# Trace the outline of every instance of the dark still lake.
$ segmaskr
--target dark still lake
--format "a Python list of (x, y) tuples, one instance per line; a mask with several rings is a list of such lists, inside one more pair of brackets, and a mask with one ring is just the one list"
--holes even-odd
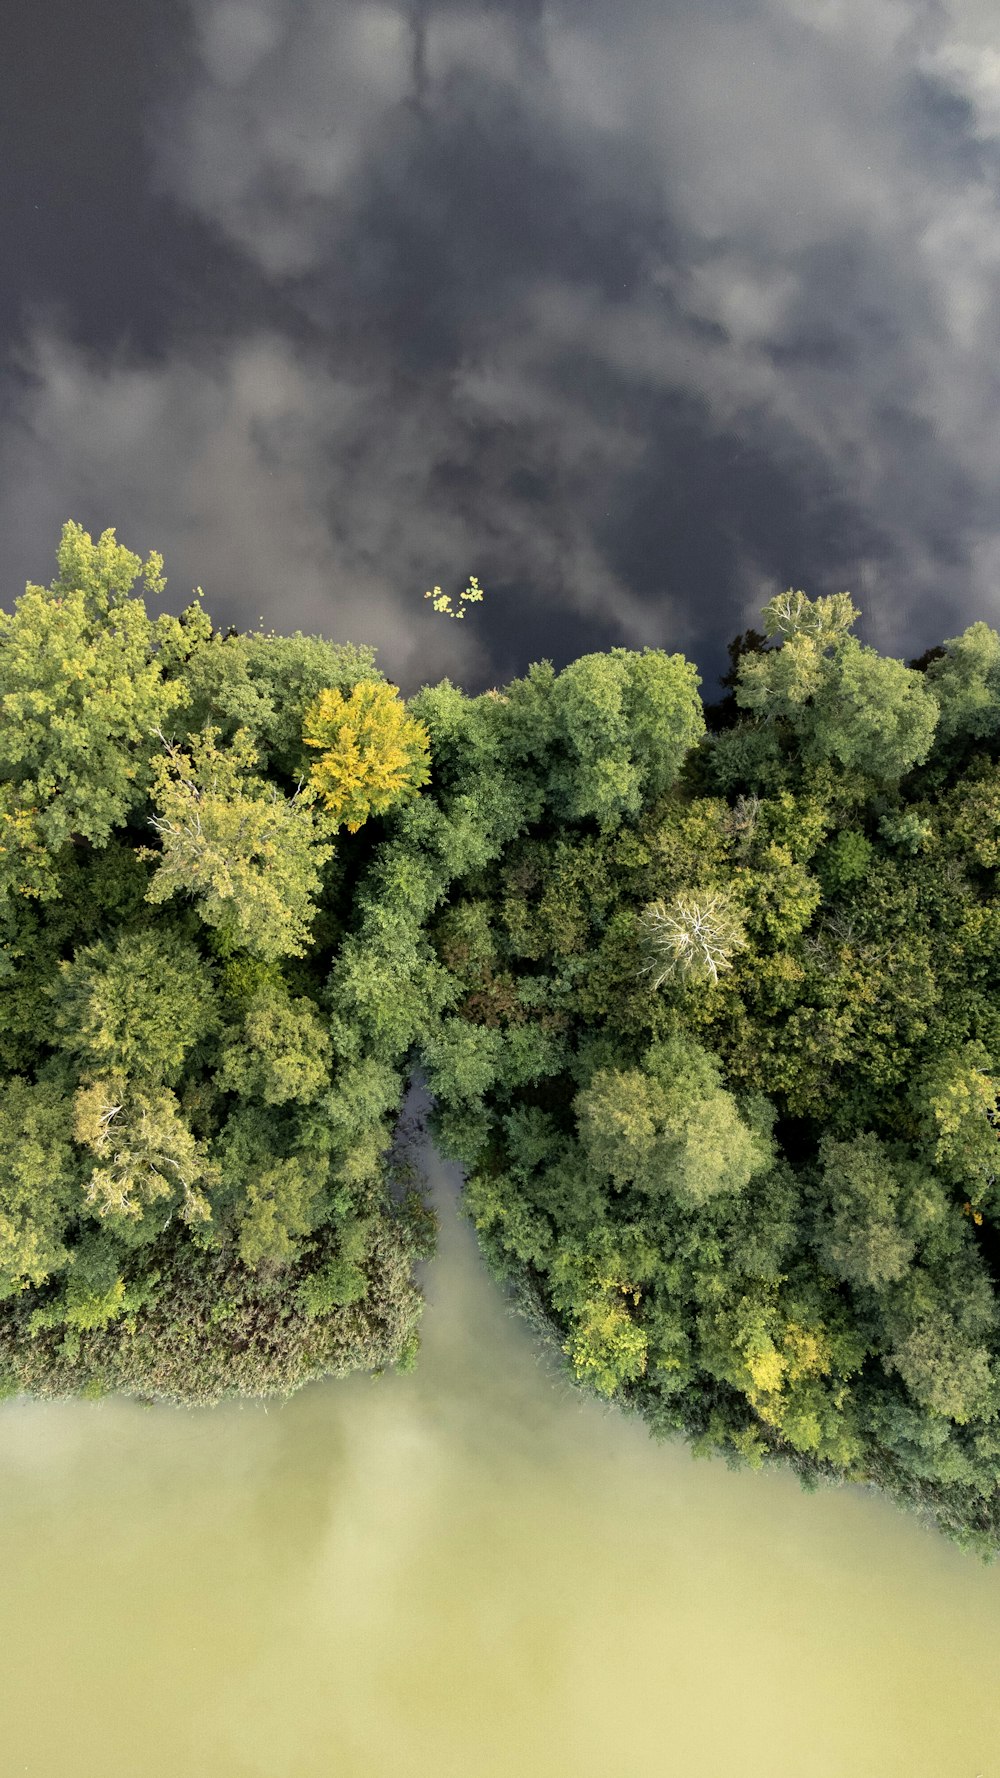
[[(64, 519), (165, 554), (168, 608), (180, 611), (198, 584), (218, 621), (369, 641), (406, 692), (444, 673), (478, 691), (546, 656), (560, 666), (591, 648), (665, 646), (694, 658), (713, 699), (729, 641), (784, 587), (854, 594), (862, 639), (902, 659), (997, 613), (1000, 554), (1000, 308), (1000, 67), (993, 0), (481, 0), (91, 0), (10, 0), (0, 61), (0, 597), (8, 604), (30, 578), (48, 584)], [(454, 597), (475, 573), (487, 595), (462, 624), (435, 614), (422, 595), (438, 583)]]

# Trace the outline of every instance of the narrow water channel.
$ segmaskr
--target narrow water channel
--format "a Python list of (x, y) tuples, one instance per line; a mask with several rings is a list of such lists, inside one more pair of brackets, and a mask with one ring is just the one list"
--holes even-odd
[(415, 1374), (314, 1385), (287, 1403), (182, 1411), (124, 1403), (5, 1403), (0, 1410), (0, 1770), (11, 1778), (585, 1778), (1000, 1778), (1000, 1568), (985, 1569), (886, 1504), (851, 1490), (805, 1496), (790, 1477), (742, 1475), (650, 1442), (642, 1428), (571, 1392), (537, 1351), (530, 1330), (508, 1314), (457, 1211), (457, 1170), (427, 1159), (442, 1221), (440, 1256), (430, 1269), (421, 1361)]

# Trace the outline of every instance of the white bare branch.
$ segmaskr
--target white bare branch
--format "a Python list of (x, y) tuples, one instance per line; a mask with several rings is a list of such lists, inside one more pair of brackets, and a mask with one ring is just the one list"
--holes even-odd
[(660, 900), (647, 904), (642, 913), (643, 936), (652, 954), (640, 973), (653, 974), (652, 988), (657, 989), (673, 974), (687, 975), (693, 971), (704, 969), (715, 983), (721, 970), (732, 968), (731, 953), (747, 944), (741, 924), (722, 895), (714, 893), (710, 897), (679, 894), (669, 906)]

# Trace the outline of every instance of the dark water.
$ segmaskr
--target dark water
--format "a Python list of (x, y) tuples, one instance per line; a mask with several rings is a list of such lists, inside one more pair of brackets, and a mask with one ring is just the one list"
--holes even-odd
[[(57, 532), (67, 516), (166, 555), (171, 610), (199, 583), (219, 621), (309, 630), (378, 643), (383, 667), (409, 690), (446, 671), (478, 690), (547, 655), (560, 664), (593, 647), (663, 645), (694, 657), (713, 698), (727, 643), (785, 585), (855, 594), (862, 638), (902, 658), (997, 612), (1000, 61), (992, 0), (321, 0), (7, 0), (0, 60), (0, 592), (8, 605), (29, 577), (48, 581)], [(488, 595), (463, 624), (435, 615), (421, 595), (435, 583), (456, 594), (474, 572)]]

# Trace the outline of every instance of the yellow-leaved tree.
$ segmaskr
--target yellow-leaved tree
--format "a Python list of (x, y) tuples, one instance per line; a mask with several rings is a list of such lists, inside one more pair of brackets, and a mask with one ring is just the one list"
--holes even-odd
[(430, 779), (429, 733), (424, 724), (409, 715), (396, 687), (383, 681), (360, 681), (346, 698), (337, 687), (323, 689), (304, 713), (303, 739), (307, 746), (323, 749), (320, 757), (311, 767), (310, 785), (327, 814), (353, 834), (373, 815), (380, 815), (424, 786)]

